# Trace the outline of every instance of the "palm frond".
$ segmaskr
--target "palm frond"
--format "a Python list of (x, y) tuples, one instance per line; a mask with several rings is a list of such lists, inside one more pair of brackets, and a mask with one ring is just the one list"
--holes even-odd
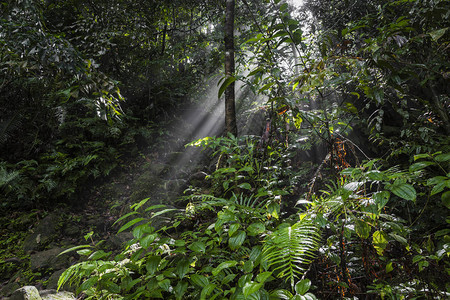
[(299, 278), (305, 271), (307, 265), (311, 263), (315, 256), (314, 252), (318, 249), (320, 238), (319, 228), (309, 219), (305, 218), (291, 226), (286, 226), (274, 232), (267, 238), (262, 252), (263, 260), (273, 271), (279, 277), (290, 281), (293, 287), (296, 278)]

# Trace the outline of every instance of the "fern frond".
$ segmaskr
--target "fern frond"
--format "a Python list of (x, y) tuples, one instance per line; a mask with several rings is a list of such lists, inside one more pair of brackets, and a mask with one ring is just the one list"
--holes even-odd
[(272, 233), (267, 239), (262, 251), (263, 259), (278, 277), (283, 278), (290, 281), (292, 288), (294, 285), (295, 279), (300, 277), (305, 271), (307, 265), (311, 263), (315, 256), (314, 252), (318, 249), (320, 238), (319, 228), (310, 220), (306, 218), (291, 226), (286, 226)]
[(22, 124), (21, 123), (21, 117), (22, 117), (20, 113), (15, 113), (15, 114), (8, 118), (4, 121), (0, 122), (0, 144), (2, 144), (6, 143), (8, 139), (12, 136), (12, 134), (15, 130), (19, 129)]

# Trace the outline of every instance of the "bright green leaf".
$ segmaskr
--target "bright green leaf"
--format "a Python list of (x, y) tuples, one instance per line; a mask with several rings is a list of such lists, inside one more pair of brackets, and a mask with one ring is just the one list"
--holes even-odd
[(198, 241), (197, 241), (188, 246), (189, 249), (195, 252), (198, 252), (205, 253), (206, 249), (206, 247), (205, 243)]
[(303, 295), (307, 293), (310, 288), (311, 284), (311, 281), (308, 279), (302, 279), (304, 280), (300, 280), (295, 286), (295, 290), (297, 294)]
[(251, 236), (255, 236), (264, 232), (265, 232), (266, 229), (263, 223), (257, 222), (259, 223), (252, 223), (247, 229), (249, 235)]
[(375, 231), (373, 235), (373, 245), (379, 255), (381, 256), (383, 253), (388, 244), (385, 233), (381, 231)]
[(215, 276), (216, 276), (224, 269), (230, 268), (235, 266), (237, 265), (237, 261), (231, 260), (233, 261), (229, 261), (223, 262), (218, 266), (212, 270), (212, 274)]
[(272, 274), (272, 272), (265, 272), (258, 274), (256, 277), (256, 281), (261, 282), (259, 283), (264, 283)]
[(150, 234), (146, 236), (145, 236), (139, 240), (140, 245), (145, 249), (148, 249), (153, 241), (156, 239), (157, 235), (158, 234)]
[(252, 294), (256, 293), (262, 286), (263, 288), (263, 283), (250, 282), (246, 282), (243, 288), (243, 293), (245, 298), (246, 298)]
[(229, 246), (231, 250), (235, 250), (239, 248), (244, 242), (246, 238), (246, 234), (244, 231), (240, 231), (234, 236), (229, 238)]

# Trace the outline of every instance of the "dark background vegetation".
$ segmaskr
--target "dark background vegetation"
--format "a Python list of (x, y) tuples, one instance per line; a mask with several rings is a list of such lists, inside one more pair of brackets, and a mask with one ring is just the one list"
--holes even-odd
[[(197, 142), (216, 151), (216, 168), (206, 168), (212, 186), (205, 190), (192, 188), (182, 205), (199, 206), (192, 216), (188, 210), (181, 223), (187, 233), (183, 235), (174, 228), (168, 231), (184, 242), (172, 246), (180, 253), (173, 257), (145, 243), (146, 234), (157, 234), (161, 244), (168, 244), (165, 230), (153, 232), (150, 226), (134, 236), (149, 252), (133, 256), (129, 276), (92, 280), (82, 290), (96, 289), (132, 297), (181, 297), (187, 292), (194, 298), (243, 294), (247, 297), (314, 297), (330, 299), (366, 295), (400, 300), (402, 296), (438, 298), (450, 292), (448, 284), (450, 247), (448, 210), (450, 201), (449, 146), (450, 124), (449, 2), (444, 0), (352, 1), (308, 0), (301, 11), (295, 11), (283, 1), (236, 0), (236, 61), (239, 78), (252, 91), (269, 99), (260, 109), (266, 113), (265, 131), (258, 137), (227, 137)], [(134, 1), (130, 0), (29, 1), (0, 1), (0, 205), (2, 215), (80, 203), (86, 194), (157, 142), (172, 138), (165, 129), (180, 117), (181, 110), (197, 102), (206, 81), (221, 69), (224, 61), (224, 36), (225, 2), (217, 0)], [(300, 222), (314, 247), (308, 250), (292, 247), (298, 253), (310, 253), (315, 259), (293, 261), (285, 257), (288, 266), (305, 264), (311, 266), (300, 271), (286, 271), (284, 262), (269, 256), (265, 265), (258, 254), (279, 251), (271, 247), (270, 237), (287, 235), (283, 228), (300, 228)], [(232, 218), (224, 218), (231, 204), (222, 204), (222, 199), (233, 200)], [(68, 277), (91, 278), (92, 274), (73, 271)], [(306, 225), (296, 216), (305, 212), (312, 221)], [(304, 272), (314, 287), (308, 292), (308, 283), (298, 280)], [(154, 270), (155, 256), (168, 263), (164, 266), (158, 261)], [(246, 209), (259, 203), (252, 216)], [(204, 266), (213, 261), (214, 272)], [(186, 263), (186, 268), (173, 270), (175, 266)], [(211, 225), (215, 223), (216, 231), (208, 234)], [(314, 232), (320, 232), (321, 238), (314, 238)], [(302, 245), (300, 233), (296, 241)], [(298, 289), (289, 289), (299, 282)], [(192, 228), (202, 228), (201, 234)], [(145, 280), (154, 284), (146, 287)]]

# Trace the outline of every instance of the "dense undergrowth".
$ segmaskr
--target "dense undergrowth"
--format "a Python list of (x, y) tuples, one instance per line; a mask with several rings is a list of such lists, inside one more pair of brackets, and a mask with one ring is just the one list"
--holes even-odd
[[(250, 0), (242, 2), (236, 22), (241, 22), (236, 74), (224, 80), (218, 93), (235, 80), (268, 100), (258, 108), (268, 116), (261, 136), (206, 137), (188, 144), (209, 150), (213, 164), (202, 169), (209, 174), (200, 186), (190, 186), (176, 204), (184, 209), (163, 226), (154, 220), (178, 210), (147, 204), (148, 198), (131, 205), (130, 210), (117, 221), (121, 231), (131, 231), (134, 237), (120, 253), (112, 253), (101, 245), (81, 245), (68, 251), (77, 251), (85, 260), (70, 267), (61, 275), (59, 286), (70, 282), (90, 299), (363, 299), (440, 299), (449, 298), (449, 228), (450, 186), (449, 51), (449, 1), (402, 0), (398, 1), (305, 1), (310, 14), (294, 13), (285, 1), (264, 1), (264, 5)], [(0, 187), (3, 194), (1, 206), (11, 211), (31, 207), (47, 207), (75, 196), (91, 179), (105, 177), (128, 155), (135, 156), (143, 142), (164, 136), (156, 120), (171, 119), (170, 111), (188, 101), (184, 98), (217, 66), (221, 51), (220, 5), (197, 6), (189, 1), (177, 1), (173, 6), (153, 0), (138, 8), (129, 0), (116, 7), (100, 0), (97, 6), (81, 1), (71, 9), (75, 16), (59, 15), (70, 8), (69, 0), (43, 7), (24, 0), (22, 10), (6, 3), (2, 23), (11, 35), (1, 35), (2, 112), (0, 138)], [(128, 99), (121, 110), (119, 85)], [(123, 20), (133, 20), (135, 27), (123, 28)], [(14, 107), (8, 99), (15, 96), (19, 99)], [(312, 17), (316, 25), (303, 26)], [(52, 56), (45, 49), (54, 44)]]

